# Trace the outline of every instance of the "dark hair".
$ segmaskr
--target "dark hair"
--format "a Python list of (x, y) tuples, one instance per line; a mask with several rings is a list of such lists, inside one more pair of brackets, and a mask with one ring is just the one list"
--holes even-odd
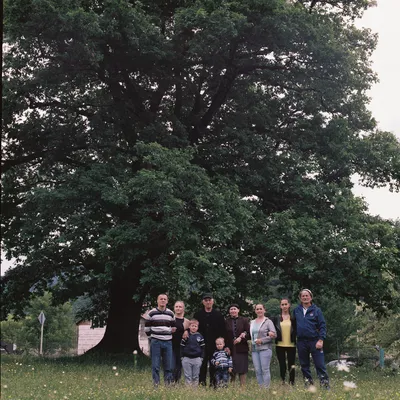
[[(283, 300), (287, 300), (288, 303), (291, 304), (291, 303), (288, 297), (282, 297), (280, 300), (280, 304)], [(282, 309), (280, 315), (280, 320), (283, 321), (282, 314)], [(290, 315), (290, 305), (289, 307), (288, 311), (289, 313)]]

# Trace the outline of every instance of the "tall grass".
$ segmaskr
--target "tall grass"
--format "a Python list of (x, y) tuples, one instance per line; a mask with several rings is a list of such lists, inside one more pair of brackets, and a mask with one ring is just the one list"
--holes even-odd
[[(298, 371), (295, 388), (281, 385), (278, 372), (274, 364), (272, 372), (272, 382), (269, 390), (263, 390), (257, 387), (253, 371), (249, 373), (246, 388), (232, 385), (227, 389), (195, 388), (188, 388), (181, 384), (175, 387), (166, 387), (162, 385), (157, 389), (152, 388), (151, 369), (148, 361), (139, 358), (135, 366), (133, 357), (126, 359), (101, 359), (82, 357), (51, 359), (30, 358), (10, 355), (1, 357), (1, 399), (31, 399), (144, 399), (182, 400), (211, 399), (221, 400), (234, 399), (352, 399), (391, 400), (400, 399), (400, 375), (389, 370), (371, 370), (352, 368), (349, 372), (330, 369), (331, 383), (331, 390), (328, 392), (317, 387), (315, 392), (305, 391)], [(344, 386), (345, 381), (353, 382), (357, 387), (351, 389)]]

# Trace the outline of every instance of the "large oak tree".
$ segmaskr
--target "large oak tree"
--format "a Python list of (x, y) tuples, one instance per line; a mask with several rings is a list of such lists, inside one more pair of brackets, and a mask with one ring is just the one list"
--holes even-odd
[(285, 291), (309, 284), (317, 291), (328, 290), (378, 309), (396, 306), (396, 280), (400, 274), (398, 226), (367, 214), (364, 202), (353, 196), (351, 178), (357, 172), (367, 186), (389, 185), (398, 191), (400, 182), (400, 145), (392, 134), (378, 131), (367, 107), (367, 90), (376, 80), (369, 61), (377, 39), (371, 32), (354, 28), (352, 21), (369, 6), (366, 0), (283, 1), (279, 0), (222, 1), (154, 0), (11, 0), (5, 5), (5, 35), (7, 47), (3, 68), (3, 243), (7, 256), (19, 260), (2, 281), (4, 292), (4, 312), (21, 310), (33, 285), (37, 293), (46, 289), (56, 275), (58, 282), (51, 290), (59, 301), (85, 294), (99, 299), (105, 291), (108, 308), (106, 336), (97, 348), (111, 352), (129, 352), (138, 347), (137, 330), (142, 303), (166, 289), (174, 296), (196, 302), (204, 289), (213, 290), (220, 301), (247, 297), (264, 290), (270, 277), (278, 277)]

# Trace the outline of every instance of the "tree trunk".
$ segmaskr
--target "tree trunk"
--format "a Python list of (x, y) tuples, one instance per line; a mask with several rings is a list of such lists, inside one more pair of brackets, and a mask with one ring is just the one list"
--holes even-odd
[(143, 298), (141, 295), (138, 301), (132, 299), (136, 289), (134, 284), (132, 284), (132, 279), (125, 277), (114, 278), (111, 284), (110, 293), (110, 305), (105, 334), (103, 338), (90, 352), (99, 352), (117, 354), (125, 353), (130, 355), (135, 350), (141, 353), (138, 337)]

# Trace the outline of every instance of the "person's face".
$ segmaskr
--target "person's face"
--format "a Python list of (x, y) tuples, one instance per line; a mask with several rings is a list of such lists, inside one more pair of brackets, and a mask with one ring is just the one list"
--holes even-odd
[(205, 298), (204, 300), (203, 298), (203, 302), (202, 300), (204, 306), (206, 310), (210, 310), (213, 306), (214, 302), (213, 298)]
[(223, 350), (225, 344), (223, 340), (217, 340), (216, 342), (216, 346), (218, 350)]
[(174, 306), (174, 310), (175, 314), (180, 315), (182, 315), (184, 312), (184, 306), (182, 302), (176, 302)]
[(288, 311), (290, 307), (290, 303), (285, 299), (280, 301), (280, 307), (283, 312), (287, 312)]
[(198, 330), (198, 324), (196, 323), (190, 323), (190, 324), (189, 328), (191, 333), (196, 333)]
[(238, 308), (233, 306), (234, 307), (230, 307), (229, 312), (230, 316), (234, 318), (238, 317), (239, 311), (239, 309)]
[(263, 305), (259, 304), (257, 304), (255, 308), (255, 310), (257, 317), (260, 317), (264, 316), (265, 313), (265, 309)]
[(309, 292), (307, 291), (302, 291), (300, 294), (300, 300), (303, 305), (307, 305), (311, 303), (312, 298)]
[(157, 299), (157, 303), (159, 308), (163, 308), (166, 307), (166, 306), (168, 302), (168, 297), (166, 295), (160, 294), (162, 295), (159, 295)]

